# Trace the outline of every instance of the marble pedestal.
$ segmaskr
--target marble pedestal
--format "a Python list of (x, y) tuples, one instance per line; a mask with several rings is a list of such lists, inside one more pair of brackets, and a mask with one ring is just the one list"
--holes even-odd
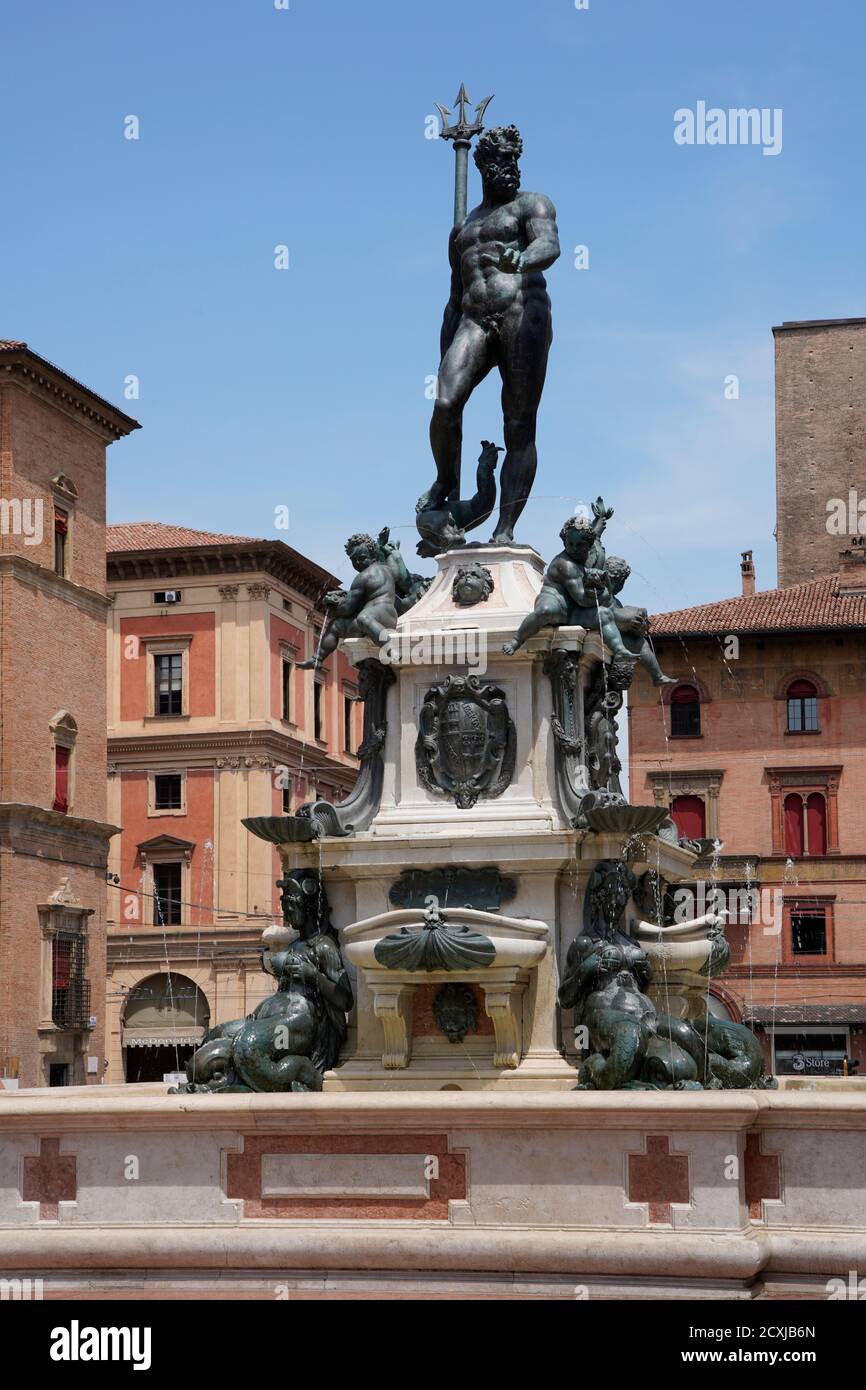
[[(559, 971), (572, 938), (580, 931), (584, 887), (597, 861), (627, 854), (637, 873), (650, 864), (675, 881), (687, 876), (695, 856), (652, 835), (639, 837), (574, 830), (570, 808), (563, 806), (556, 754), (557, 723), (548, 659), (553, 652), (567, 653), (575, 665), (575, 724), (582, 730), (584, 693), (604, 654), (599, 637), (577, 626), (544, 631), (511, 656), (503, 652), (540, 592), (544, 567), (540, 556), (528, 547), (485, 546), (449, 552), (438, 558), (438, 573), (426, 594), (400, 621), (396, 635), (384, 652), (368, 641), (350, 640), (343, 647), (352, 663), (384, 659), (396, 675), (387, 692), (381, 801), (371, 825), (344, 838), (327, 836), (313, 844), (286, 843), (279, 847), (286, 870), (306, 865), (322, 871), (344, 955), (354, 975), (356, 1007), (342, 1066), (326, 1077), (325, 1090), (462, 1089), (567, 1089), (576, 1084), (572, 1028), (557, 1006)], [(494, 907), (489, 928), (496, 918), (541, 925), (548, 948), (533, 963), (513, 962), (508, 976), (484, 971), (407, 979), (360, 962), (354, 948), (368, 921), (385, 929), (400, 927), (395, 894), (405, 869), (423, 874), (458, 867), (463, 875), (493, 874), (509, 886), (509, 895)], [(430, 691), (449, 678), (471, 676), (502, 691), (513, 728), (513, 774), (502, 792), (461, 808), (453, 797), (431, 788), (419, 770), (418, 741), (422, 707)], [(455, 1046), (430, 1026), (430, 1010), (416, 1007), (420, 992), (444, 982), (462, 980), (477, 988), (482, 1013), (493, 1023)], [(456, 600), (454, 585), (461, 569), (473, 563), (487, 568), (494, 584), (487, 600), (465, 608)], [(466, 900), (458, 888), (440, 905), (446, 918), (457, 920)]]

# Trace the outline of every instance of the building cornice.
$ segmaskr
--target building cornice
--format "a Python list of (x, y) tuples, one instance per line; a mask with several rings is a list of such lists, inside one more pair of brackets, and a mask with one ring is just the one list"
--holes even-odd
[(221, 760), (235, 767), (251, 767), (292, 766), (302, 762), (306, 771), (323, 771), (333, 778), (342, 774), (353, 783), (357, 776), (357, 765), (341, 763), (331, 754), (300, 738), (270, 729), (226, 733), (216, 730), (212, 732), (126, 736), (110, 736), (108, 742), (108, 757), (116, 772), (118, 762), (129, 760), (145, 769), (155, 758), (164, 759), (174, 755), (196, 755), (219, 766)]
[(0, 348), (0, 385), (12, 383), (30, 391), (69, 413), (78, 415), (85, 424), (112, 440), (116, 440), (140, 428), (140, 423), (34, 352), (24, 344), (18, 344), (13, 347)]
[(0, 578), (10, 577), (46, 594), (53, 599), (73, 605), (104, 622), (111, 600), (104, 594), (76, 583), (66, 578), (20, 554), (5, 553), (0, 556)]
[(10, 852), (58, 862), (105, 868), (110, 838), (120, 833), (120, 827), (22, 803), (0, 803), (0, 852)]
[(109, 551), (107, 557), (107, 575), (111, 583), (130, 581), (150, 583), (159, 580), (266, 574), (315, 605), (320, 607), (326, 591), (339, 587), (340, 581), (324, 569), (279, 541), (254, 540), (249, 542), (135, 551)]

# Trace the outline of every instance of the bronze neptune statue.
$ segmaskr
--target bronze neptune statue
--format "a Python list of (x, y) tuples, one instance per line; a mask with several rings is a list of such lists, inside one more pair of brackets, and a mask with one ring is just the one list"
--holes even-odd
[(453, 228), (449, 243), (451, 289), (442, 324), (437, 394), (429, 436), (438, 474), (426, 500), (431, 512), (459, 499), (463, 410), (473, 390), (495, 366), (501, 375), (505, 449), (500, 482), (500, 511), (493, 542), (509, 543), (530, 492), (537, 468), (536, 423), (552, 338), (551, 307), (543, 272), (558, 259), (560, 252), (554, 204), (545, 195), (521, 190), (518, 162), (523, 148), (521, 134), (514, 125), (484, 130), (473, 153), (482, 178), (483, 201)]

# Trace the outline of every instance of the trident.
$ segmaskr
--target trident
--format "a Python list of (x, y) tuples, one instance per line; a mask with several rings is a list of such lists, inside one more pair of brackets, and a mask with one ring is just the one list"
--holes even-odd
[(467, 189), (468, 153), (473, 138), (483, 131), (482, 120), (488, 104), (493, 98), (492, 93), (475, 107), (475, 122), (467, 120), (466, 109), (472, 103), (462, 82), (454, 105), (458, 108), (458, 116), (454, 125), (449, 125), (448, 119), (452, 111), (435, 102), (442, 119), (440, 138), (454, 141), (455, 157), (455, 177), (454, 220), (455, 226), (461, 226), (467, 215)]

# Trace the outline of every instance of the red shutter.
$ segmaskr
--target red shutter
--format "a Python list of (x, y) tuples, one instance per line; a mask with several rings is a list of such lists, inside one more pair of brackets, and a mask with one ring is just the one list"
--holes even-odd
[(682, 796), (674, 798), (671, 807), (671, 814), (681, 838), (701, 839), (706, 837), (704, 802), (698, 796)]
[(792, 793), (787, 796), (784, 803), (784, 837), (786, 854), (793, 858), (803, 857), (804, 845), (803, 805), (801, 796)]
[(68, 779), (70, 752), (69, 748), (55, 746), (55, 791), (53, 809), (65, 813), (68, 809)]
[(808, 834), (808, 847), (810, 855), (822, 855), (827, 853), (826, 805), (824, 798), (820, 793), (811, 793), (807, 799), (806, 810)]
[(686, 684), (684, 685), (679, 685), (673, 692), (671, 696), (671, 703), (698, 703), (700, 699), (699, 693), (695, 687)]
[(55, 938), (53, 943), (52, 976), (52, 988), (56, 990), (68, 988), (70, 982), (71, 964), (71, 941)]

